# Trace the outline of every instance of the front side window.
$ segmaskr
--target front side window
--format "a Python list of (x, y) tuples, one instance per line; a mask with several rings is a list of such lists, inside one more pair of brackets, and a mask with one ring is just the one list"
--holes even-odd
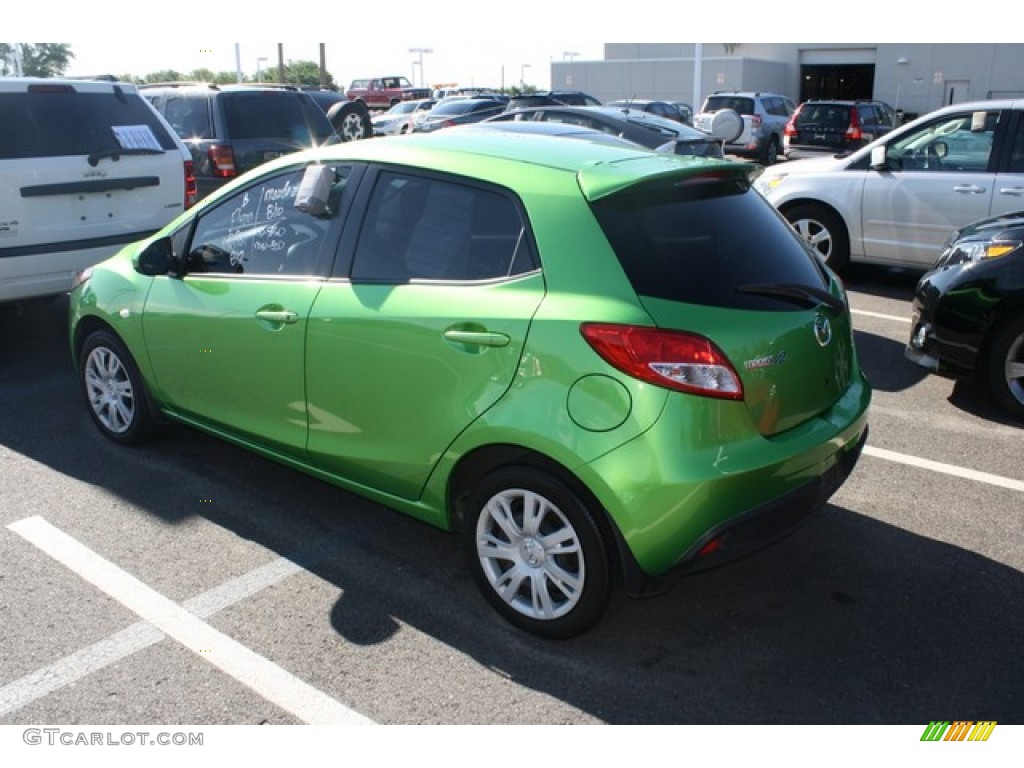
[(999, 112), (976, 111), (968, 113), (944, 116), (902, 137), (888, 145), (886, 155), (889, 166), (895, 170), (910, 171), (983, 172), (987, 170), (996, 128), (999, 120)]
[(380, 173), (367, 208), (355, 254), (351, 277), (355, 281), (403, 283), (413, 280), (472, 281), (502, 278), (532, 270), (534, 262), (526, 242), (524, 222), (513, 199), (503, 193), (461, 183), (390, 171)]
[[(330, 220), (329, 214), (315, 215), (295, 206), (305, 169), (298, 169), (268, 178), (237, 192), (200, 217), (197, 223), (187, 258), (187, 272), (255, 276), (308, 276), (327, 273), (323, 261), (333, 255), (323, 245)], [(336, 201), (348, 175), (348, 168), (336, 168), (331, 198)]]

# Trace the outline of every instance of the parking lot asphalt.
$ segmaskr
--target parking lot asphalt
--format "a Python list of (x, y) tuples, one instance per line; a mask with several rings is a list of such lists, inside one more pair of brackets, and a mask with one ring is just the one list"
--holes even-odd
[(853, 475), (825, 509), (790, 537), (740, 562), (682, 580), (665, 595), (626, 603), (590, 634), (558, 644), (517, 633), (493, 614), (468, 579), (457, 538), (188, 429), (179, 427), (140, 448), (122, 448), (101, 438), (80, 400), (68, 352), (64, 300), (16, 313), (0, 308), (0, 635), (0, 724), (237, 724), (327, 722), (406, 724), (926, 724), (939, 718), (1024, 723), (1024, 656), (1019, 652), (1024, 625), (1024, 467), (1019, 460), (1022, 431), (974, 388), (926, 375), (903, 359), (913, 274), (862, 268), (847, 276), (861, 361), (875, 388), (868, 447)]

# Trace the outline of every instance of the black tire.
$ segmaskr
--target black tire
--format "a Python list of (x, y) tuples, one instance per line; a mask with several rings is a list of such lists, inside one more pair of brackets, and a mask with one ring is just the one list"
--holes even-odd
[(372, 124), (368, 109), (362, 102), (339, 102), (332, 106), (328, 112), (327, 116), (339, 137), (345, 142), (368, 138), (372, 133)]
[(840, 272), (848, 266), (850, 255), (849, 237), (843, 221), (830, 210), (820, 205), (808, 204), (797, 206), (784, 212), (785, 217), (834, 272)]
[(589, 629), (605, 614), (614, 591), (610, 551), (596, 523), (593, 511), (561, 481), (546, 473), (530, 467), (512, 466), (494, 471), (480, 482), (468, 497), (462, 535), (468, 562), (477, 584), (492, 607), (510, 623), (530, 633), (550, 639), (566, 639)]
[(157, 425), (152, 415), (145, 384), (135, 362), (125, 346), (113, 333), (106, 330), (97, 330), (88, 335), (79, 350), (79, 379), (90, 416), (103, 435), (114, 442), (126, 445), (137, 443), (151, 436)]
[(987, 355), (988, 381), (990, 389), (998, 403), (1017, 418), (1024, 419), (1024, 315), (1018, 315), (1010, 320), (1001, 327), (994, 339)]
[(777, 137), (772, 135), (760, 150), (759, 157), (759, 161), (762, 165), (769, 166), (777, 163), (779, 152), (779, 142)]

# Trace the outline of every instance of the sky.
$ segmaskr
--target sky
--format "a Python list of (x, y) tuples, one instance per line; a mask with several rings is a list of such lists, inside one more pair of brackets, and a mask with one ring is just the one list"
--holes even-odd
[[(74, 57), (66, 75), (129, 74), (140, 76), (169, 68), (185, 73), (204, 66), (216, 72), (236, 70), (236, 58), (244, 74), (254, 77), (259, 67), (276, 68), (279, 43), (264, 40), (292, 40), (282, 43), (285, 60), (319, 60), (319, 41), (325, 44), (327, 69), (340, 86), (354, 79), (382, 75), (404, 75), (417, 84), (457, 83), (464, 86), (505, 87), (524, 82), (540, 89), (548, 88), (552, 60), (602, 60), (605, 42), (690, 42), (728, 39), (744, 42), (886, 42), (1014, 42), (1008, 25), (994, 25), (996, 0), (972, 0), (972, 14), (957, 14), (955, 29), (943, 13), (922, 14), (920, 8), (878, 0), (864, 0), (853, 6), (843, 5), (841, 24), (818, 10), (806, 18), (776, 3), (777, 14), (760, 0), (731, 0), (726, 11), (712, 0), (676, 0), (668, 5), (601, 3), (597, 0), (515, 0), (511, 3), (469, 2), (465, 0), (398, 0), (302, 4), (255, 0), (223, 0), (207, 4), (155, 6), (122, 0), (105, 0), (99, 13), (96, 5), (75, 0), (47, 0), (45, 15), (18, 7), (4, 10), (4, 37), (10, 40), (40, 39), (70, 43)], [(431, 53), (409, 52), (422, 47)]]

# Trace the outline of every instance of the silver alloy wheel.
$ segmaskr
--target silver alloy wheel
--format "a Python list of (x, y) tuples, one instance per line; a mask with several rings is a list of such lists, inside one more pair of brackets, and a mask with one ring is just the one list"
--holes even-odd
[(534, 491), (512, 488), (500, 492), (489, 499), (478, 518), (476, 529), (476, 551), (485, 577), (497, 595), (509, 606), (522, 615), (537, 620), (551, 620), (566, 615), (579, 603), (585, 583), (586, 570), (582, 546), (577, 532), (562, 511), (548, 499)]
[(353, 110), (342, 117), (337, 132), (345, 142), (358, 140), (363, 138), (363, 120), (361, 116), (357, 111)]
[(1004, 360), (1004, 373), (1007, 389), (1017, 402), (1024, 405), (1024, 333), (1021, 333), (1011, 342)]
[(84, 380), (89, 404), (98, 420), (106, 429), (115, 434), (123, 434), (133, 425), (136, 415), (136, 398), (129, 374), (123, 362), (113, 350), (103, 345), (93, 349), (86, 359), (84, 369)]
[(801, 218), (792, 222), (795, 229), (819, 254), (828, 264), (833, 250), (833, 236), (829, 229), (817, 220), (809, 218)]

